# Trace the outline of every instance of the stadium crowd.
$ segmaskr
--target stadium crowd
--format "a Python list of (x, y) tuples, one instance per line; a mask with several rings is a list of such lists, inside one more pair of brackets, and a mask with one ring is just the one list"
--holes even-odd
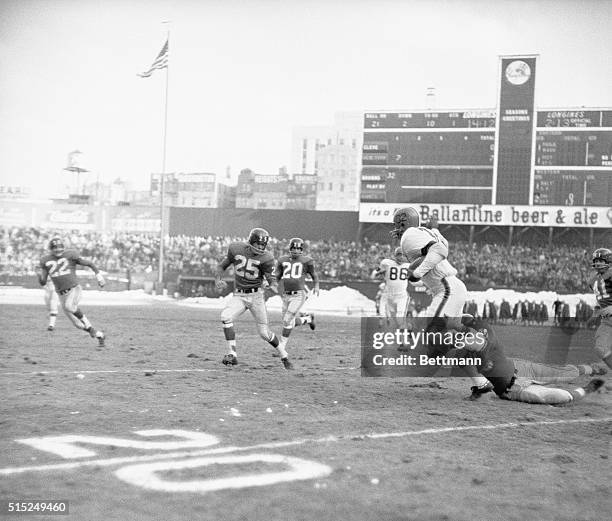
[[(582, 247), (556, 245), (550, 248), (544, 245), (538, 246), (482, 244), (457, 241), (452, 243), (449, 258), (459, 272), (459, 277), (469, 283), (483, 287), (554, 291), (562, 293), (585, 292), (591, 271), (589, 253)], [(70, 247), (76, 248), (103, 270), (113, 273), (130, 271), (134, 273), (157, 270), (159, 256), (159, 237), (151, 234), (118, 233), (108, 234), (89, 231), (59, 231), (20, 227), (0, 227), (0, 275), (31, 275), (36, 273), (41, 255), (45, 252), (49, 239), (55, 235), (61, 235)], [(370, 280), (372, 272), (382, 258), (391, 256), (390, 245), (366, 241), (360, 242), (306, 241), (308, 254), (314, 258), (321, 279), (333, 281)], [(218, 262), (226, 252), (229, 243), (240, 238), (230, 237), (198, 237), (174, 236), (166, 239), (164, 266), (166, 272), (187, 275), (212, 276)], [(287, 240), (272, 238), (268, 247), (275, 257), (286, 252)]]

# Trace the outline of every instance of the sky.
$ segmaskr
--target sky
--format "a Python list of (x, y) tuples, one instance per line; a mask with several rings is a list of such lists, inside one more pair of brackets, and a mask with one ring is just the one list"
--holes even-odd
[(147, 189), (150, 173), (162, 171), (166, 70), (156, 71), (149, 79), (136, 76), (148, 68), (162, 47), (170, 27), (170, 66), (168, 70), (168, 109), (166, 172), (214, 172), (222, 176), (229, 165), (234, 176), (243, 168), (273, 174), (283, 165), (290, 166), (291, 132), (295, 126), (332, 124), (336, 111), (427, 109), (426, 88), (435, 86), (437, 109), (488, 108), (496, 107), (499, 54), (538, 54), (536, 105), (540, 107), (612, 107), (612, 0), (601, 0), (242, 0), (1, 0), (0, 5), (0, 185), (30, 187), (35, 197), (57, 196), (63, 184), (74, 181), (74, 174), (64, 172), (69, 151), (80, 150), (82, 166), (91, 171), (84, 180), (108, 182), (120, 177), (137, 189)]

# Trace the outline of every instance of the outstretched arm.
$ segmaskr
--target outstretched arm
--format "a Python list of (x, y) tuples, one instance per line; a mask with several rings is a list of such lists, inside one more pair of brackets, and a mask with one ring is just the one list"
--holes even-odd
[(77, 264), (88, 267), (94, 272), (95, 276), (100, 287), (104, 287), (105, 283), (105, 279), (104, 278), (97, 267), (90, 261), (86, 259), (79, 258), (75, 260)]

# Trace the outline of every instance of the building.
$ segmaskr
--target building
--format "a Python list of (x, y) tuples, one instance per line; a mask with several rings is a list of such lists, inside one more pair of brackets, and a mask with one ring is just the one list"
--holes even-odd
[(334, 117), (334, 124), (325, 126), (299, 126), (294, 128), (292, 134), (291, 172), (303, 174), (318, 174), (319, 168), (317, 154), (321, 148), (333, 145), (343, 145), (360, 150), (363, 137), (363, 112), (337, 112)]
[(361, 167), (361, 154), (363, 139), (363, 112), (340, 112), (335, 114), (333, 124), (326, 126), (302, 126), (293, 128), (291, 172), (295, 174), (309, 174), (318, 176), (317, 200), (316, 209), (344, 210), (356, 210), (359, 203), (358, 191)]
[(315, 210), (317, 199), (317, 182), (318, 178), (316, 175), (302, 174), (296, 174), (289, 180), (287, 188), (287, 209), (304, 210)]
[(243, 169), (239, 175), (236, 190), (236, 208), (252, 208), (283, 209), (287, 208), (289, 179), (287, 174), (266, 175), (256, 174), (249, 169)]
[(316, 210), (353, 211), (357, 211), (359, 204), (359, 178), (361, 155), (360, 150), (346, 144), (333, 144), (321, 148), (317, 155), (319, 168), (317, 176), (318, 180), (316, 199)]

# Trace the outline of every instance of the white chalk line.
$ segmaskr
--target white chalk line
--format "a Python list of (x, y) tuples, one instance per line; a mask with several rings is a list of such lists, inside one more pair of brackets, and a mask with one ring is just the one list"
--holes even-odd
[[(196, 373), (211, 372), (227, 372), (228, 368), (187, 368), (165, 369), (155, 369), (142, 367), (144, 368), (113, 369), (105, 370), (76, 370), (72, 371), (54, 370), (48, 370), (21, 372), (6, 372), (0, 373), (0, 377), (7, 376), (19, 376), (23, 377), (30, 376), (47, 376), (76, 374), (120, 374), (143, 373), (188, 373), (192, 372)], [(358, 367), (335, 367), (337, 368), (315, 369), (315, 371), (323, 370), (324, 371), (344, 371), (361, 369)], [(269, 369), (253, 366), (248, 366), (243, 366), (248, 369)], [(279, 368), (282, 368), (279, 363)], [(312, 370), (312, 368), (307, 369)]]
[(266, 449), (277, 449), (313, 443), (331, 443), (354, 440), (380, 439), (439, 434), (475, 430), (490, 430), (523, 427), (612, 422), (612, 416), (602, 418), (593, 418), (526, 422), (435, 428), (413, 431), (344, 435), (330, 435), (319, 438), (308, 438), (282, 442), (265, 443), (241, 447), (232, 446), (214, 449), (209, 449), (163, 453), (140, 456), (122, 457), (35, 466), (0, 468), (0, 475), (10, 475), (31, 472), (39, 472), (59, 470), (66, 470), (84, 467), (111, 466), (126, 463), (133, 463), (191, 457), (197, 457), (237, 452), (242, 452)]

